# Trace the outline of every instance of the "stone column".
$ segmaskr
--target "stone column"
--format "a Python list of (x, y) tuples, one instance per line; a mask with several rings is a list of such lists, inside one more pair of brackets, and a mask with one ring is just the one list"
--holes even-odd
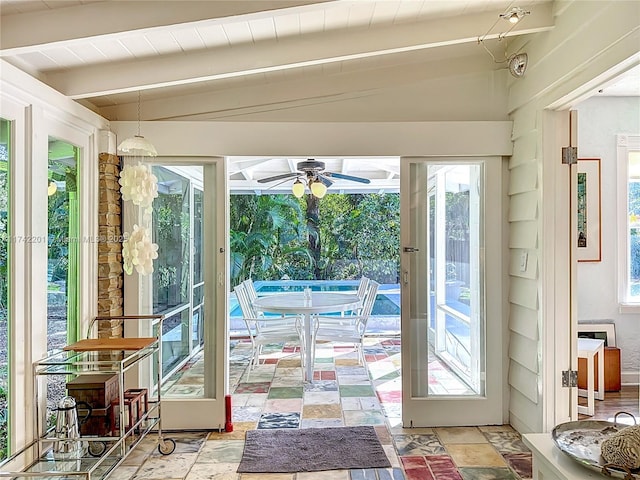
[[(98, 266), (98, 316), (112, 316), (123, 315), (123, 272), (122, 261), (121, 196), (119, 188), (120, 159), (115, 153), (115, 148), (107, 147), (99, 153), (99, 207), (98, 211), (99, 221)], [(115, 320), (98, 322), (98, 338), (114, 338), (123, 336), (122, 321)], [(110, 132), (105, 132), (109, 141), (111, 136), (116, 137)]]

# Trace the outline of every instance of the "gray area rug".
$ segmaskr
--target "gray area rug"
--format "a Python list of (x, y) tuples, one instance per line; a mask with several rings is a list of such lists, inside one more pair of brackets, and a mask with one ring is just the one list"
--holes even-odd
[(237, 473), (289, 473), (344, 469), (391, 468), (390, 464), (373, 426), (362, 426), (358, 427), (336, 427), (324, 428), (247, 430), (243, 455)]

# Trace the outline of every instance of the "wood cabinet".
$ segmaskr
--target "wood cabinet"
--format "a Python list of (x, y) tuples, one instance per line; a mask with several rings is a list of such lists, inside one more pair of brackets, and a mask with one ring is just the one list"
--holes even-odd
[[(621, 390), (621, 376), (620, 349), (616, 347), (604, 347), (604, 380), (605, 392), (616, 392)], [(585, 359), (578, 359), (578, 388), (586, 389), (587, 381), (587, 368)], [(597, 355), (594, 359), (595, 385), (599, 384), (598, 383)]]

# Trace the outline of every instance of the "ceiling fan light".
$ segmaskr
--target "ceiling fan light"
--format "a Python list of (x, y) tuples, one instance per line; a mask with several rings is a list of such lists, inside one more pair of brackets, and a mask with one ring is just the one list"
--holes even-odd
[(303, 183), (298, 179), (297, 179), (292, 186), (292, 191), (293, 195), (297, 198), (301, 198), (304, 194), (305, 187)]
[(327, 191), (327, 187), (321, 182), (317, 180), (311, 183), (310, 187), (312, 194), (316, 197), (320, 199), (324, 197)]

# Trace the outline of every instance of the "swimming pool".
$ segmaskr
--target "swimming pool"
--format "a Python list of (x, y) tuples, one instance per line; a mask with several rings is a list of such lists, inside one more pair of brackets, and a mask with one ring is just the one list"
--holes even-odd
[[(255, 286), (258, 296), (262, 296), (270, 294), (301, 291), (308, 286), (313, 291), (357, 291), (359, 280), (277, 280), (275, 281), (255, 281)], [(399, 284), (381, 284), (378, 290), (372, 313), (375, 316), (400, 316), (400, 288)], [(241, 310), (233, 293), (230, 297), (229, 313), (232, 319), (235, 317), (242, 318)]]

